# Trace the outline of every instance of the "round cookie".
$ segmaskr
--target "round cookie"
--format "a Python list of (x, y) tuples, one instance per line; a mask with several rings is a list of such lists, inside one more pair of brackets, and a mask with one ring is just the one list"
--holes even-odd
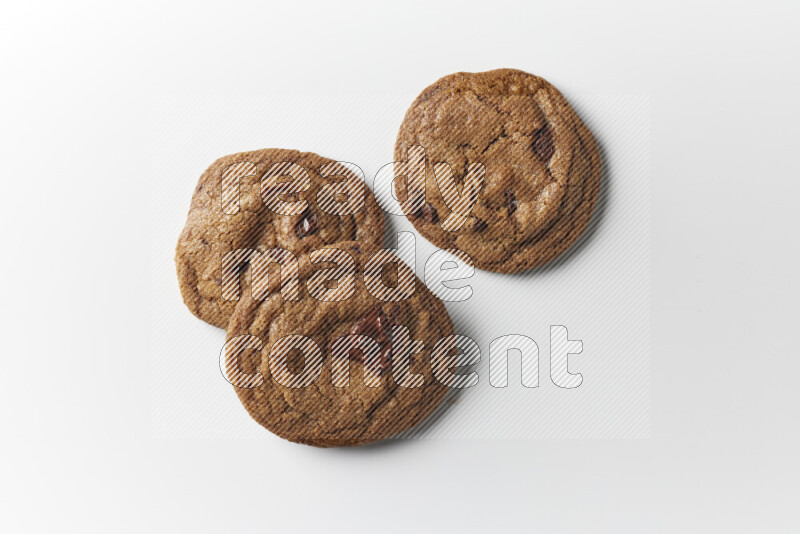
[(383, 213), (369, 189), (358, 176), (336, 162), (312, 153), (280, 149), (266, 149), (225, 156), (214, 162), (201, 176), (193, 196), (186, 224), (178, 240), (175, 258), (180, 288), (185, 304), (198, 318), (224, 329), (237, 301), (223, 298), (223, 258), (227, 267), (245, 269), (246, 265), (242, 256), (230, 255), (237, 250), (282, 248), (299, 255), (332, 243), (348, 240), (356, 240), (378, 245), (382, 244), (384, 233)]
[[(361, 445), (389, 437), (412, 427), (426, 418), (442, 400), (448, 388), (434, 377), (430, 357), (435, 346), (445, 347), (434, 362), (438, 369), (451, 365), (441, 362), (453, 355), (453, 325), (442, 302), (431, 293), (409, 268), (389, 252), (362, 243), (350, 242), (331, 245), (341, 256), (335, 262), (329, 258), (301, 258), (299, 270), (299, 299), (292, 300), (275, 291), (261, 302), (247, 297), (240, 301), (228, 325), (225, 352), (225, 366), (229, 373), (247, 373), (238, 381), (231, 380), (241, 401), (253, 419), (272, 432), (287, 440), (322, 447)], [(387, 286), (403, 287), (413, 293), (406, 299), (383, 300), (371, 295), (379, 276)], [(306, 336), (320, 349), (316, 357), (313, 349), (290, 352), (287, 348), (287, 336)], [(353, 258), (350, 272), (357, 273), (346, 281), (341, 278), (342, 256)], [(365, 336), (376, 342), (372, 351), (359, 349), (352, 337)], [(343, 380), (342, 368), (350, 370), (345, 387), (333, 379)], [(388, 260), (399, 267), (385, 270), (379, 266)], [(417, 387), (412, 387), (411, 374), (423, 378)], [(394, 326), (408, 328), (408, 337), (398, 334)], [(331, 285), (326, 277), (334, 273), (339, 282)], [(378, 263), (369, 263), (376, 253), (383, 258)], [(287, 369), (294, 373), (294, 388), (289, 377)], [(324, 296), (318, 291), (335, 286)], [(412, 347), (414, 341), (424, 343), (424, 347)], [(256, 369), (263, 380), (253, 380)]]
[[(409, 109), (400, 128), (395, 147), (395, 161), (406, 161), (411, 146), (422, 146), (425, 153), (425, 200), (424, 204), (409, 202), (404, 206), (407, 216), (420, 233), (440, 248), (455, 248), (468, 254), (478, 268), (503, 273), (520, 272), (552, 261), (570, 247), (586, 229), (598, 197), (601, 175), (601, 159), (596, 140), (558, 90), (542, 78), (518, 70), (501, 69), (480, 73), (457, 73), (442, 78), (423, 91)], [(439, 163), (449, 164), (454, 180), (449, 190), (463, 192), (468, 168), (475, 172), (477, 163), (486, 169), (483, 184), (471, 213), (459, 208), (452, 198), (446, 203), (442, 193), (449, 191), (441, 168), (435, 177), (434, 166)], [(442, 227), (442, 223), (452, 212), (452, 208), (468, 216), (457, 229)], [(406, 198), (406, 191), (398, 171), (395, 186), (399, 198)]]

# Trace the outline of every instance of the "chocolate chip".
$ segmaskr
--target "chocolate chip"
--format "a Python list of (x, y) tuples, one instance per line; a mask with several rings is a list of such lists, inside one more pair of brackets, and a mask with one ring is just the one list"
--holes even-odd
[(201, 241), (202, 245), (207, 246), (208, 246), (209, 243), (208, 242), (205, 238), (201, 238)]
[(438, 213), (435, 207), (428, 203), (427, 203), (415, 213), (415, 216), (424, 220), (429, 223), (437, 223), (439, 220)]
[[(391, 318), (384, 313), (379, 305), (376, 305), (366, 314), (350, 329), (349, 334), (364, 335), (370, 337), (376, 341), (381, 348), (378, 357), (378, 370), (382, 372), (388, 369), (391, 363), (392, 341), (392, 330), (393, 322)], [(356, 357), (363, 362), (364, 358), (363, 351), (357, 351)]]
[(295, 227), (295, 231), (298, 238), (302, 239), (317, 232), (318, 231), (317, 218), (316, 214), (308, 209)]
[(518, 201), (517, 201), (513, 192), (509, 190), (505, 190), (506, 203), (507, 207), (509, 216), (513, 214), (516, 210), (518, 205)]
[(476, 217), (474, 220), (473, 226), (473, 230), (477, 232), (481, 232), (487, 228), (488, 224), (484, 221)]
[(546, 123), (543, 127), (534, 132), (534, 137), (532, 147), (534, 151), (542, 162), (548, 163), (552, 157), (555, 151), (551, 131)]

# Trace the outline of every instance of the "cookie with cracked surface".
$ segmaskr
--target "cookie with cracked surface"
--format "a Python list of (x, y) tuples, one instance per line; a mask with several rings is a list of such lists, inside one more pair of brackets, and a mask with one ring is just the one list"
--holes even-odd
[[(409, 109), (400, 128), (395, 147), (395, 161), (406, 162), (412, 147), (424, 147), (425, 173), (417, 173), (420, 185), (424, 180), (425, 199), (421, 203), (408, 200), (408, 187), (403, 179), (394, 181), (398, 197), (405, 200), (404, 211), (417, 230), (438, 247), (458, 249), (468, 254), (480, 269), (504, 273), (516, 273), (548, 263), (566, 251), (586, 229), (598, 198), (601, 176), (601, 156), (594, 137), (558, 90), (542, 78), (519, 70), (501, 69), (480, 73), (457, 73), (442, 78), (423, 91)], [(469, 173), (482, 174), (482, 189), (470, 188), (472, 198), (462, 198), (462, 205), (472, 209), (458, 210), (459, 194), (464, 193)], [(464, 216), (456, 225), (444, 222), (455, 210)]]
[(312, 153), (280, 149), (266, 149), (225, 156), (214, 162), (201, 176), (195, 190), (185, 226), (178, 240), (175, 258), (180, 288), (185, 304), (198, 318), (224, 329), (237, 302), (223, 297), (223, 281), (228, 280), (223, 271), (223, 259), (227, 269), (245, 271), (247, 264), (243, 255), (237, 255), (232, 251), (279, 248), (302, 254), (328, 244), (349, 240), (355, 240), (381, 245), (384, 235), (383, 214), (370, 190), (358, 176), (345, 166)]
[[(385, 262), (399, 261), (389, 252), (361, 243), (352, 242), (336, 244), (299, 260), (299, 296), (293, 300), (276, 291), (261, 301), (246, 297), (240, 301), (228, 325), (225, 352), (227, 373), (244, 373), (238, 381), (231, 380), (241, 401), (253, 419), (272, 432), (290, 441), (321, 447), (361, 445), (389, 437), (412, 427), (423, 420), (440, 404), (448, 388), (436, 379), (430, 358), (438, 342), (442, 352), (434, 365), (448, 367), (446, 360), (455, 350), (452, 344), (453, 325), (442, 302), (400, 261), (399, 267), (381, 268)], [(373, 296), (379, 277), (394, 292), (401, 286), (407, 299), (385, 300)], [(333, 248), (339, 256), (325, 256)], [(338, 282), (331, 284), (331, 274), (336, 274)]]

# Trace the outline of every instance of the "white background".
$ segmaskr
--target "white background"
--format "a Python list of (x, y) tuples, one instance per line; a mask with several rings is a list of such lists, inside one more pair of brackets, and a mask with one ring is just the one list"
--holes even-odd
[[(614, 2), (515, 4), (356, 3), (294, 4), (126, 4), (70, 2), (4, 6), (0, 22), (2, 156), (4, 173), (2, 307), (4, 369), (0, 374), (0, 411), (5, 431), (0, 444), (0, 523), (6, 531), (358, 531), (407, 532), (413, 530), (588, 532), (797, 532), (800, 497), (798, 351), (792, 342), (798, 316), (797, 159), (798, 91), (796, 3)], [(650, 104), (650, 413), (647, 439), (409, 439), (355, 450), (319, 450), (261, 437), (165, 437), (154, 424), (152, 341), (170, 334), (152, 308), (153, 233), (163, 219), (151, 206), (153, 106), (164, 95), (198, 95), (234, 103), (263, 95), (407, 95), (408, 101), (438, 76), (459, 70), (478, 71), (505, 66), (521, 68), (546, 77), (567, 95), (648, 95)], [(358, 124), (346, 123), (341, 137), (357, 139)], [(356, 144), (340, 158), (359, 161)]]

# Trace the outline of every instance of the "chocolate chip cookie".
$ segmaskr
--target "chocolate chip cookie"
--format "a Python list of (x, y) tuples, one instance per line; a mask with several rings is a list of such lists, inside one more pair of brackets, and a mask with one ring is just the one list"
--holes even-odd
[(503, 273), (520, 272), (552, 261), (570, 247), (586, 229), (598, 197), (601, 175), (601, 159), (596, 140), (558, 90), (542, 78), (518, 70), (500, 69), (481, 73), (457, 73), (444, 77), (423, 91), (409, 109), (401, 126), (395, 146), (395, 168), (395, 187), (405, 213), (420, 233), (440, 248), (455, 248), (468, 254), (478, 268)]
[(455, 354), (453, 325), (442, 302), (434, 296), (404, 263), (388, 252), (361, 242), (337, 243), (300, 259), (297, 280), (282, 279), (282, 287), (296, 288), (293, 296), (277, 290), (261, 301), (250, 298), (241, 298), (229, 322), (225, 350), (225, 366), (239, 398), (252, 417), (267, 429), (287, 440), (322, 447), (359, 445), (386, 438), (410, 428), (425, 419), (443, 399), (447, 389), (435, 376)]
[(281, 248), (299, 255), (328, 244), (349, 240), (355, 240), (381, 245), (384, 234), (383, 214), (370, 190), (353, 170), (344, 165), (312, 153), (278, 149), (267, 149), (226, 156), (215, 161), (201, 176), (194, 193), (186, 224), (177, 243), (176, 260), (179, 283), (184, 302), (198, 318), (224, 329), (238, 299), (238, 293), (223, 296), (223, 284), (229, 274), (222, 268), (244, 271), (247, 265), (247, 254), (235, 251)]

